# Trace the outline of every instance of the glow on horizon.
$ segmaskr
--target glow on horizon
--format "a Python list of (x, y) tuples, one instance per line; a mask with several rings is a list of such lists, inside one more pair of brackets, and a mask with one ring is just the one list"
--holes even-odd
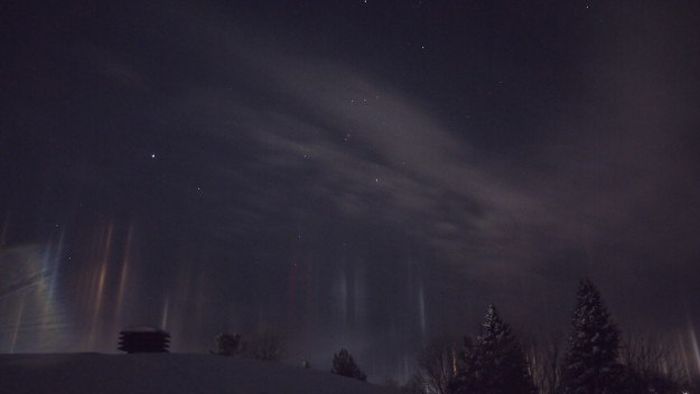
[(43, 245), (33, 244), (0, 248), (0, 276), (7, 280), (0, 282), (0, 318), (7, 323), (0, 325), (0, 338), (6, 338), (0, 350), (11, 353), (33, 351), (53, 351), (65, 338), (62, 329), (66, 327), (68, 316), (63, 309), (55, 278), (60, 258), (58, 254), (62, 249), (62, 236), (59, 241), (50, 241)]

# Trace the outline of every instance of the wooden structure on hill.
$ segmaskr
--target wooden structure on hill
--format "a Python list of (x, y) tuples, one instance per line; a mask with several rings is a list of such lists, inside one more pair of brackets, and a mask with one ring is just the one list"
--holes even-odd
[(170, 341), (170, 334), (164, 330), (152, 327), (133, 327), (120, 332), (118, 349), (127, 353), (161, 353), (168, 352)]

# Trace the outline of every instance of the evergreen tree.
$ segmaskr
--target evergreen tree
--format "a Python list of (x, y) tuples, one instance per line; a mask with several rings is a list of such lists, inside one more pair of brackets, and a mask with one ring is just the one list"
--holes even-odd
[(501, 320), (494, 305), (490, 305), (482, 325), (481, 335), (477, 339), (475, 344), (464, 353), (464, 366), (453, 381), (451, 387), (454, 393), (487, 394), (528, 394), (536, 392), (530, 375), (526, 359), (521, 347), (508, 325)]
[(342, 348), (340, 352), (334, 355), (333, 362), (333, 366), (331, 372), (338, 375), (354, 378), (362, 381), (366, 381), (367, 377), (365, 373), (361, 371), (354, 361), (353, 357), (349, 353), (346, 349)]
[(240, 334), (221, 333), (215, 338), (216, 348), (213, 352), (215, 354), (227, 356), (232, 356), (238, 354), (242, 352), (243, 345)]
[(603, 394), (620, 392), (618, 386), (622, 373), (621, 366), (618, 362), (619, 331), (612, 321), (608, 312), (601, 300), (600, 294), (590, 280), (581, 281), (577, 295), (577, 302), (572, 319), (572, 330), (569, 340), (569, 348), (564, 361), (562, 375), (563, 393), (568, 394)]
[(449, 388), (448, 392), (454, 394), (471, 393), (475, 392), (476, 378), (474, 364), (475, 354), (475, 340), (469, 336), (465, 336), (463, 347), (457, 357), (453, 368), (454, 374), (451, 378), (448, 387)]

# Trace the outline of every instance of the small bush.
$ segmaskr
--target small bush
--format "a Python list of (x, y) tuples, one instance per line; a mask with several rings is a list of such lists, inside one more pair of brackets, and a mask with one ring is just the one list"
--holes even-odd
[(341, 349), (339, 353), (334, 354), (333, 362), (333, 366), (331, 372), (338, 375), (348, 377), (354, 378), (362, 381), (366, 381), (367, 377), (365, 373), (361, 371), (355, 363), (353, 358), (346, 349)]
[(216, 348), (213, 353), (220, 355), (227, 356), (231, 356), (239, 354), (243, 352), (243, 344), (241, 339), (241, 335), (236, 333), (233, 334), (229, 333), (222, 333), (217, 336), (215, 340), (216, 344)]

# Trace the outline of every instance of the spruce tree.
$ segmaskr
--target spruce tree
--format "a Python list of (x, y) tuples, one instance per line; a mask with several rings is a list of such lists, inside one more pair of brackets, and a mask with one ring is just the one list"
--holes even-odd
[(528, 394), (536, 392), (530, 375), (526, 359), (521, 347), (511, 330), (508, 324), (502, 321), (494, 305), (490, 305), (482, 325), (481, 334), (471, 349), (465, 353), (464, 367), (453, 382), (451, 388), (455, 393), (486, 394)]
[(225, 356), (232, 356), (241, 353), (243, 345), (240, 334), (221, 333), (215, 338), (216, 348), (212, 353)]
[(564, 362), (562, 374), (562, 385), (564, 394), (606, 394), (619, 392), (619, 382), (621, 375), (621, 366), (618, 362), (619, 332), (602, 302), (599, 292), (590, 280), (581, 280), (577, 295), (577, 301), (572, 320), (572, 330), (569, 340), (569, 347)]
[(348, 377), (354, 378), (362, 381), (366, 381), (367, 377), (365, 373), (361, 371), (355, 362), (353, 358), (346, 349), (342, 348), (340, 352), (334, 355), (333, 362), (333, 366), (331, 372), (338, 375)]

